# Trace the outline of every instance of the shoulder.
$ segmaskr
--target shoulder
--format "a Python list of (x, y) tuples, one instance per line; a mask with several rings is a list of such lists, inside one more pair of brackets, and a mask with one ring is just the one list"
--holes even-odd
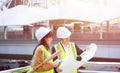
[(36, 51), (44, 51), (44, 47), (45, 48), (43, 45), (39, 45), (36, 49)]
[(57, 43), (52, 47), (55, 47), (59, 45), (60, 43), (61, 42)]
[(75, 45), (77, 45), (73, 42), (70, 42), (70, 44)]

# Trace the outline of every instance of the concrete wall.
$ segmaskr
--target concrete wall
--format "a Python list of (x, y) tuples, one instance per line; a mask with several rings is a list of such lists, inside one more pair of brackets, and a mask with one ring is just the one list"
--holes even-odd
[[(35, 44), (0, 44), (0, 54), (17, 54), (28, 55), (32, 55), (35, 47), (37, 45)], [(95, 57), (108, 58), (116, 58), (120, 59), (120, 45), (98, 45), (98, 47), (97, 51), (95, 55)], [(86, 45), (79, 45), (79, 47), (83, 50), (88, 46)], [(51, 47), (53, 45), (52, 43)]]

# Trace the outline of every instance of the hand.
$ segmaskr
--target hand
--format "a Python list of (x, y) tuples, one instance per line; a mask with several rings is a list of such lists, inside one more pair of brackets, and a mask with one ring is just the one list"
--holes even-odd
[(117, 69), (120, 70), (120, 66), (117, 66)]
[(91, 49), (90, 48), (90, 46), (88, 46), (84, 51)]
[(59, 69), (57, 66), (56, 71), (58, 72), (62, 72), (62, 69)]
[(54, 62), (52, 63), (53, 67), (57, 67), (59, 64), (60, 63)]
[(79, 66), (79, 69), (85, 69), (86, 67), (85, 63), (84, 66), (83, 64), (80, 68)]

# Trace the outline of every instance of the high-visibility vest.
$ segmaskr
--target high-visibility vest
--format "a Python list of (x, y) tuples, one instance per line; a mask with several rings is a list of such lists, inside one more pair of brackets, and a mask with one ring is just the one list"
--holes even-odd
[[(43, 45), (41, 45), (37, 48), (40, 49), (42, 49), (43, 53), (42, 56), (43, 61), (44, 60), (48, 57), (52, 55), (51, 54)], [(41, 72), (33, 72), (36, 73), (54, 73), (54, 69), (52, 69), (47, 71)], [(53, 61), (54, 60), (50, 60), (49, 62), (48, 60), (48, 63), (52, 63)], [(34, 59), (34, 58), (33, 57), (33, 59)]]
[[(71, 58), (76, 59), (77, 55), (76, 48), (75, 47), (75, 43), (71, 42), (69, 42), (68, 49), (68, 54)], [(56, 51), (60, 49), (61, 51), (60, 55), (57, 56), (59, 60), (60, 59), (62, 61), (65, 59), (67, 54), (66, 53), (64, 49), (60, 43), (59, 43), (54, 46), (55, 50)], [(73, 73), (77, 73), (77, 70), (76, 70), (74, 71), (73, 72)]]

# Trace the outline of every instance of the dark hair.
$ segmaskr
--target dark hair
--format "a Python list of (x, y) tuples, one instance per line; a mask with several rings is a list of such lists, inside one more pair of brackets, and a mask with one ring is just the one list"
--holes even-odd
[(51, 31), (43, 37), (39, 42), (37, 46), (35, 48), (33, 54), (33, 56), (36, 50), (39, 45), (43, 45), (47, 48), (45, 49), (50, 49), (48, 44), (47, 43), (45, 39), (49, 37), (53, 37), (51, 36), (53, 35)]

